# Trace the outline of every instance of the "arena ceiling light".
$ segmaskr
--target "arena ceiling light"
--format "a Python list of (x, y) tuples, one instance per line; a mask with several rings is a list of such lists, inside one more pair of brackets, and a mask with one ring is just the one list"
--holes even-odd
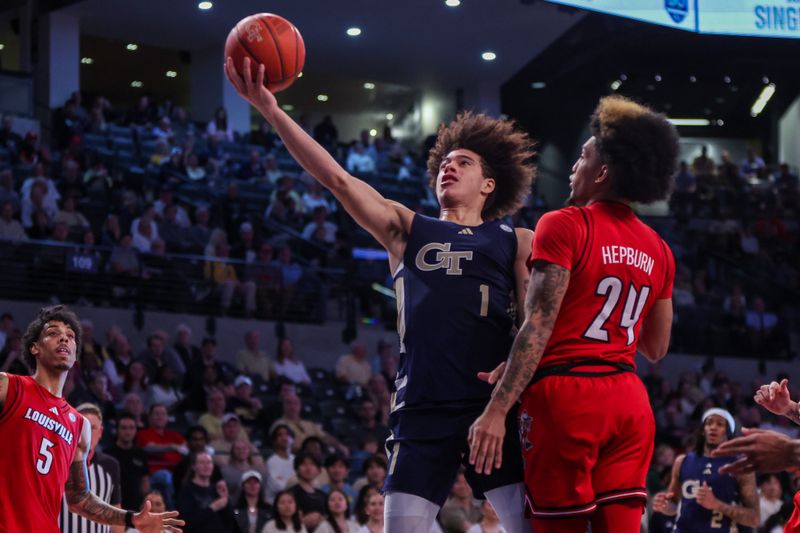
[(369, 135), (372, 137), (376, 137), (378, 132), (377, 133), (377, 129), (370, 129), (369, 131)]
[(177, 72), (173, 70), (170, 70), (166, 71), (166, 77), (172, 78), (176, 78), (177, 76)]
[(385, 116), (386, 120), (389, 121), (393, 120), (394, 118), (394, 114), (392, 113), (387, 113)]
[(4, 48), (6, 46), (2, 43), (0, 43), (0, 50), (1, 52)]
[(371, 82), (367, 82), (363, 84), (364, 89), (368, 90), (372, 90), (375, 89), (375, 84)]
[(531, 83), (531, 87), (538, 90), (540, 89), (544, 89), (546, 86), (546, 82), (540, 81), (535, 82)]
[(617, 91), (620, 87), (622, 85), (622, 81), (618, 79), (616, 80), (615, 80), (611, 83), (610, 87), (613, 91)]
[(317, 96), (317, 100), (321, 102), (325, 102), (329, 100), (329, 99), (328, 95), (324, 94), (318, 94)]
[(214, 4), (210, 1), (203, 1), (198, 3), (198, 8), (201, 10), (208, 10), (212, 8)]
[(751, 108), (751, 116), (755, 118), (762, 112), (774, 94), (776, 90), (776, 86), (773, 82), (763, 88), (759, 96), (754, 103)]
[(126, 45), (126, 49), (129, 51), (134, 51), (138, 50), (138, 45), (134, 43), (129, 43)]
[(456, 7), (460, 6), (461, 2), (460, 0), (445, 0), (445, 5), (449, 7)]
[(288, 111), (286, 112), (292, 111), (295, 109), (293, 105), (289, 104), (284, 104), (280, 107), (285, 111)]
[(134, 88), (139, 88), (143, 87), (143, 82), (138, 80), (135, 80), (131, 82), (130, 86)]
[(351, 37), (355, 37), (361, 35), (362, 31), (359, 27), (351, 27), (346, 30), (346, 34)]
[(669, 122), (676, 126), (701, 127), (708, 126), (712, 123), (709, 119), (687, 118), (668, 118)]
[(491, 61), (495, 60), (497, 56), (495, 52), (490, 51), (486, 51), (481, 54), (482, 59), (486, 61)]
[(94, 59), (90, 57), (85, 57), (81, 58), (81, 64), (83, 64), (90, 65), (94, 63)]

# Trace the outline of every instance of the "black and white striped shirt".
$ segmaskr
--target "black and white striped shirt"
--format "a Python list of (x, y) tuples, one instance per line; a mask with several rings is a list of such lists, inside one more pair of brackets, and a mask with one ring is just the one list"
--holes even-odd
[[(119, 504), (121, 500), (120, 479), (120, 467), (116, 459), (97, 451), (88, 467), (89, 490), (101, 500), (110, 504)], [(65, 496), (62, 500), (62, 506), (59, 518), (59, 525), (61, 533), (110, 533), (110, 526), (95, 523), (74, 513), (69, 512)]]

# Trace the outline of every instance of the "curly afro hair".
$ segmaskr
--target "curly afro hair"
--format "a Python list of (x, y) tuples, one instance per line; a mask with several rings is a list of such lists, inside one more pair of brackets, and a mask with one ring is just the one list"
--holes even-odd
[(679, 149), (677, 131), (665, 116), (622, 96), (616, 95), (602, 98), (592, 116), (591, 127), (601, 157), (608, 167), (612, 192), (619, 197), (632, 201), (646, 204), (667, 198), (671, 192), (677, 168)]
[(440, 163), (451, 151), (458, 149), (470, 150), (480, 156), (484, 176), (493, 178), (496, 183), (495, 190), (487, 197), (482, 213), (483, 219), (490, 220), (500, 218), (514, 213), (520, 208), (526, 196), (530, 193), (536, 170), (531, 160), (536, 154), (534, 141), (512, 121), (495, 119), (483, 114), (474, 114), (470, 112), (460, 112), (453, 122), (446, 126), (442, 124), (439, 129), (436, 142), (430, 152), (427, 164), (429, 176), (429, 185), (435, 189)]
[(48, 322), (56, 321), (61, 322), (69, 326), (75, 334), (76, 348), (76, 354), (80, 354), (82, 335), (82, 329), (77, 316), (70, 308), (64, 305), (56, 305), (41, 308), (37, 317), (29, 325), (22, 339), (23, 345), (23, 357), (32, 369), (36, 367), (36, 358), (31, 352), (31, 347), (38, 341), (45, 326)]

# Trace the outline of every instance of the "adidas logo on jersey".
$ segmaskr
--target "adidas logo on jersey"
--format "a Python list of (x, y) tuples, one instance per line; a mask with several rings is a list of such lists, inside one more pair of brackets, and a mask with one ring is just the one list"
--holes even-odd
[(474, 235), (470, 228), (464, 228), (458, 232), (458, 234), (463, 235)]
[(50, 413), (51, 412), (58, 417), (59, 413), (58, 409), (54, 406), (49, 409)]

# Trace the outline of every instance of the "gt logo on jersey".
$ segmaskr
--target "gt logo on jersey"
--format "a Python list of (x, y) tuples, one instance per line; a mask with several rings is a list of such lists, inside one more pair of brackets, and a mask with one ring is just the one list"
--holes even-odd
[[(433, 242), (422, 247), (419, 251), (415, 259), (416, 266), (421, 271), (434, 271), (440, 269), (446, 269), (446, 275), (461, 275), (463, 272), (461, 265), (461, 260), (472, 260), (473, 256), (473, 251), (451, 251), (451, 243), (439, 243)], [(432, 251), (436, 251), (435, 258), (436, 263), (430, 263), (426, 261), (426, 255)]]
[(683, 498), (688, 499), (695, 499), (696, 495), (695, 493), (697, 488), (701, 486), (700, 480), (686, 480), (682, 485), (681, 489)]

